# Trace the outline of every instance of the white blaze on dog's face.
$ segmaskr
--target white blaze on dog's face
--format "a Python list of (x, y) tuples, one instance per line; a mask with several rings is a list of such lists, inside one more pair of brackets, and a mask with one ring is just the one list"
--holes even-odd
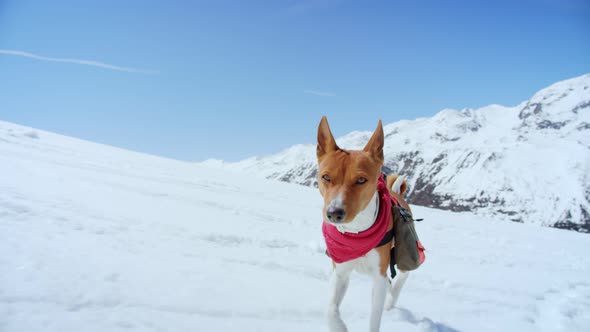
[(376, 191), (377, 182), (381, 174), (381, 169), (383, 165), (383, 149), (384, 135), (381, 121), (379, 121), (377, 128), (363, 150), (343, 150), (338, 147), (330, 130), (326, 117), (323, 116), (318, 128), (318, 143), (317, 147), (319, 190), (324, 200), (323, 216), (325, 220), (335, 224), (347, 223), (353, 220), (359, 212), (365, 209), (373, 197)]

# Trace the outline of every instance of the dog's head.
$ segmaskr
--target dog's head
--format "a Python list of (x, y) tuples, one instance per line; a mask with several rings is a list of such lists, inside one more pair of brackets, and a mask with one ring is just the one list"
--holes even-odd
[(321, 119), (318, 129), (318, 142), (317, 149), (319, 190), (324, 200), (323, 215), (325, 220), (333, 224), (343, 224), (354, 220), (358, 213), (366, 208), (376, 191), (377, 183), (380, 176), (384, 158), (383, 153), (384, 137), (382, 125), (380, 120), (375, 131), (363, 150), (343, 150), (338, 147), (332, 134), (325, 116)]

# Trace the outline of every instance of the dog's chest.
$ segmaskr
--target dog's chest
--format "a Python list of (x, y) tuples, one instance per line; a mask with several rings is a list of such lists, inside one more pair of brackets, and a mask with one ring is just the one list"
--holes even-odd
[(376, 249), (373, 249), (365, 255), (361, 257), (342, 263), (336, 265), (336, 270), (339, 272), (345, 272), (356, 271), (360, 273), (372, 275), (379, 274), (380, 272), (380, 265), (381, 257)]

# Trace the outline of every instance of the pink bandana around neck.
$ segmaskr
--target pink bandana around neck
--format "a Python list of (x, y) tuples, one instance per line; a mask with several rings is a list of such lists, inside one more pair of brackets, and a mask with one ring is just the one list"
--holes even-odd
[(322, 230), (326, 244), (328, 253), (332, 260), (337, 263), (341, 263), (358, 258), (366, 254), (377, 246), (386, 234), (391, 216), (391, 210), (392, 204), (389, 192), (384, 178), (382, 174), (377, 184), (377, 188), (379, 199), (379, 210), (377, 218), (372, 226), (368, 229), (359, 233), (342, 233), (333, 225), (325, 221), (322, 224)]

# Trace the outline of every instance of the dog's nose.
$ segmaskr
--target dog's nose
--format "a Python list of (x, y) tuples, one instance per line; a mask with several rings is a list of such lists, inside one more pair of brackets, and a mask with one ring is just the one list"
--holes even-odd
[(333, 207), (329, 207), (326, 212), (326, 213), (328, 220), (334, 223), (338, 223), (343, 222), (345, 215), (345, 210), (342, 208)]

